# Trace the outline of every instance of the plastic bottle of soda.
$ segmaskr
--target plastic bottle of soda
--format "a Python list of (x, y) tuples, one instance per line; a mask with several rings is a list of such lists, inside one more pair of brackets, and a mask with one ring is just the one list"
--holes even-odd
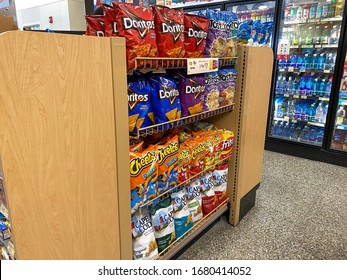
[(323, 97), (325, 93), (326, 89), (326, 78), (324, 77), (322, 77), (320, 82), (319, 89), (319, 97)]
[(346, 116), (346, 111), (344, 110), (344, 106), (340, 106), (339, 110), (337, 111), (336, 118), (336, 122), (337, 126), (339, 124), (343, 124), (344, 119)]
[(332, 87), (332, 77), (330, 77), (327, 82), (326, 84), (325, 97), (330, 97), (330, 95)]
[(328, 17), (335, 17), (336, 4), (336, 0), (331, 0), (328, 10)]
[(309, 14), (309, 18), (312, 19), (316, 18), (317, 3), (313, 3), (310, 8)]
[(305, 89), (305, 93), (307, 96), (311, 96), (312, 94), (312, 87), (313, 85), (312, 78), (313, 77), (309, 76), (306, 81)]
[(320, 25), (316, 25), (316, 26), (313, 32), (312, 41), (313, 44), (318, 44), (322, 43), (320, 41), (322, 35), (322, 31)]
[(316, 96), (318, 94), (319, 86), (319, 77), (317, 77), (313, 79), (312, 84), (312, 96)]
[(316, 19), (321, 19), (322, 17), (322, 9), (323, 5), (322, 3), (318, 3), (316, 10)]
[(324, 135), (324, 131), (321, 127), (321, 130), (320, 128), (317, 134), (316, 141), (317, 146), (318, 145), (321, 145), (323, 141)]
[(329, 104), (328, 103), (324, 106), (323, 115), (323, 123), (325, 124), (326, 123), (326, 119), (328, 111), (328, 108)]
[(323, 121), (323, 116), (324, 110), (322, 102), (321, 104), (320, 102), (316, 110), (315, 121), (318, 123), (322, 123)]
[(305, 95), (306, 93), (306, 77), (304, 76), (302, 76), (300, 80), (299, 87), (299, 95)]
[(320, 37), (321, 44), (328, 44), (329, 36), (330, 38), (331, 31), (328, 24), (327, 24), (323, 26), (323, 29), (321, 35), (321, 39)]
[(329, 13), (329, 2), (328, 4), (327, 2), (323, 4), (322, 9), (322, 13), (321, 18), (327, 18)]
[(308, 121), (314, 122), (315, 121), (316, 111), (315, 103), (313, 103), (310, 107), (309, 112)]
[(307, 20), (309, 18), (310, 10), (310, 4), (305, 4), (303, 8), (303, 19)]
[(283, 138), (288, 139), (289, 139), (290, 135), (290, 126), (289, 122), (285, 124), (283, 130)]
[(301, 137), (300, 137), (302, 142), (307, 143), (309, 140), (309, 129), (307, 125), (305, 125), (305, 126), (301, 133)]
[(313, 127), (312, 127), (309, 133), (309, 142), (313, 144), (316, 142), (317, 136), (317, 130)]

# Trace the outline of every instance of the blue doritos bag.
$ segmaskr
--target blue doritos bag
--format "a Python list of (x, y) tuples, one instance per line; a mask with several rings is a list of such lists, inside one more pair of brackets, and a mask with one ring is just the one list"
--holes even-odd
[(138, 129), (150, 126), (154, 124), (154, 115), (151, 104), (151, 85), (147, 78), (141, 77), (128, 77), (128, 104), (129, 132), (136, 132)]
[(154, 110), (155, 122), (157, 124), (176, 120), (181, 117), (181, 108), (178, 88), (177, 84), (175, 80), (165, 75), (152, 75), (150, 79), (152, 91), (151, 92), (151, 103)]

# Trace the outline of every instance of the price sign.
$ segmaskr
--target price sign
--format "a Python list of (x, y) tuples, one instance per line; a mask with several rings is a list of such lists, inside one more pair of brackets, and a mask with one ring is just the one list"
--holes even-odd
[(297, 95), (293, 95), (294, 98), (299, 98), (299, 96)]
[(301, 99), (307, 99), (307, 96), (301, 96)]
[(187, 74), (189, 75), (203, 73), (214, 72), (218, 71), (218, 58), (188, 58), (187, 61)]
[(290, 66), (292, 67), (288, 67), (288, 72), (294, 72), (294, 67)]
[(325, 70), (322, 72), (326, 73), (330, 73), (330, 70)]
[(279, 41), (277, 48), (277, 54), (276, 56), (277, 60), (287, 60), (289, 59), (290, 49), (290, 45), (289, 40), (284, 39)]

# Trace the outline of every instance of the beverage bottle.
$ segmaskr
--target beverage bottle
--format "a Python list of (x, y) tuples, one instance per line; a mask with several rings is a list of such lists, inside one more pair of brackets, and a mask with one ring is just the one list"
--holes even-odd
[(312, 19), (316, 18), (317, 3), (313, 3), (310, 8), (309, 14), (309, 18)]
[(281, 74), (279, 77), (278, 75), (278, 79), (276, 85), (276, 94), (282, 94), (283, 81), (282, 83), (283, 78)]
[(307, 30), (306, 31), (305, 43), (306, 45), (310, 45), (312, 44), (313, 36), (313, 31), (314, 31), (312, 26), (308, 26)]
[(310, 6), (309, 4), (305, 4), (303, 8), (303, 19), (307, 20), (309, 18), (310, 10)]
[(296, 124), (294, 123), (292, 123), (290, 128), (289, 139), (293, 140), (297, 140), (298, 136), (295, 132), (296, 132)]
[(287, 115), (288, 106), (288, 102), (285, 100), (282, 101), (281, 111), (281, 115), (282, 117), (286, 117)]
[(299, 84), (296, 78), (294, 78), (293, 83), (292, 90), (292, 94), (298, 94), (299, 88)]
[(295, 55), (291, 55), (290, 58), (290, 66), (296, 68), (297, 68), (297, 56)]
[(328, 44), (328, 42), (331, 32), (329, 28), (329, 25), (327, 24), (323, 26), (323, 29), (322, 34), (320, 40), (322, 45), (323, 44)]
[(305, 44), (306, 38), (307, 29), (305, 25), (304, 25), (299, 28), (298, 41), (299, 41), (298, 44), (301, 45)]
[(316, 26), (313, 33), (312, 42), (314, 44), (320, 44), (321, 33), (322, 35), (320, 25), (316, 25)]
[(316, 10), (316, 19), (321, 19), (322, 17), (322, 8), (323, 4), (319, 3), (318, 4)]
[(327, 55), (324, 52), (320, 53), (320, 54), (318, 58), (318, 62), (317, 69), (322, 70), (324, 70), (325, 66), (325, 55)]
[(328, 10), (328, 17), (334, 17), (335, 15), (336, 4), (336, 0), (331, 0)]
[(312, 69), (312, 56), (311, 52), (307, 52), (306, 54), (305, 52), (304, 62), (305, 60), (304, 64), (307, 70), (308, 69)]
[(291, 100), (288, 101), (287, 116), (290, 118), (288, 119), (293, 119), (296, 105), (296, 103), (295, 99), (293, 99)]
[(287, 77), (283, 76), (282, 81), (282, 92), (280, 93), (285, 94), (287, 93), (287, 83), (286, 78)]
[(334, 137), (333, 135), (332, 145), (331, 145), (333, 149), (336, 149), (341, 150), (343, 147), (341, 134), (335, 132)]
[(321, 104), (320, 102), (316, 110), (315, 121), (318, 123), (322, 123), (324, 110), (322, 102)]
[(330, 95), (332, 87), (332, 77), (330, 77), (327, 82), (326, 84), (325, 97), (330, 97)]
[(327, 70), (331, 70), (330, 69), (332, 62), (332, 55), (334, 54), (330, 53), (326, 53), (325, 69)]
[(277, 134), (278, 121), (274, 121), (276, 122), (273, 122), (273, 124), (271, 128), (270, 134), (273, 136), (276, 136)]
[(274, 115), (276, 118), (280, 118), (281, 116), (281, 105), (282, 107), (281, 101), (281, 97), (280, 99), (279, 97), (275, 99), (275, 108)]
[(306, 80), (305, 76), (302, 76), (300, 80), (299, 87), (299, 95), (305, 95), (306, 93)]
[(307, 143), (309, 140), (309, 129), (307, 125), (305, 125), (304, 128), (301, 133), (301, 141)]
[(318, 95), (319, 85), (319, 77), (317, 77), (313, 79), (312, 86), (312, 96), (314, 96)]
[(335, 51), (334, 53), (332, 53), (331, 63), (330, 66), (330, 70), (334, 70), (336, 60), (337, 54)]
[(316, 111), (315, 103), (313, 103), (310, 107), (309, 112), (308, 121), (314, 122), (315, 121)]
[(328, 17), (329, 9), (329, 3), (324, 3), (322, 7), (322, 13), (321, 18), (326, 18)]
[(312, 85), (313, 87), (312, 77), (310, 76), (309, 78), (308, 76), (305, 87), (306, 93), (307, 96), (311, 96), (312, 94)]
[(339, 26), (336, 25), (332, 26), (332, 27), (329, 39), (328, 38), (328, 43), (331, 44), (337, 44), (338, 42), (338, 27)]
[(320, 128), (317, 134), (316, 141), (317, 146), (318, 145), (322, 145), (323, 140), (324, 136), (324, 131), (321, 127), (321, 130)]
[(289, 139), (290, 135), (290, 126), (289, 122), (285, 124), (283, 130), (283, 138), (288, 139)]
[[(290, 11), (288, 7), (285, 9), (284, 18), (286, 20), (288, 20), (288, 16), (290, 13)], [(256, 19), (256, 10), (252, 10), (251, 14), (251, 18), (254, 22)]]
[(293, 33), (292, 39), (293, 45), (297, 45), (299, 44), (300, 36), (300, 29), (299, 27), (294, 29), (293, 28), (293, 32), (292, 35)]
[(318, 63), (318, 53), (314, 53), (312, 57), (312, 69), (317, 69)]
[(308, 121), (309, 113), (309, 107), (307, 103), (304, 103), (303, 107), (302, 105), (301, 120), (304, 121)]
[(293, 81), (291, 75), (288, 79), (287, 85), (286, 89), (287, 87), (287, 94), (293, 94)]
[(309, 142), (313, 144), (316, 143), (317, 135), (317, 130), (313, 127), (312, 127), (309, 133)]
[(320, 84), (319, 87), (319, 92), (318, 90), (319, 94), (319, 97), (323, 97), (325, 93), (326, 89), (326, 78), (321, 78)]
[(293, 6), (291, 9), (290, 20), (292, 21), (296, 21), (297, 19), (297, 9), (298, 7)]
[(302, 6), (298, 6), (296, 16), (297, 16), (297, 20), (299, 20), (299, 21), (303, 19), (303, 7)]
[(322, 123), (326, 124), (324, 123), (326, 123), (326, 119), (328, 111), (328, 108), (329, 104), (327, 104), (324, 106), (323, 115), (323, 119)]
[(342, 0), (338, 0), (336, 4), (335, 11), (335, 17), (343, 16), (342, 15), (343, 10), (342, 6), (343, 8)]
[(346, 111), (344, 110), (344, 106), (340, 106), (339, 110), (337, 111), (336, 118), (336, 122), (337, 126), (339, 124), (343, 124), (344, 119), (346, 116)]
[(277, 136), (279, 137), (283, 137), (283, 130), (284, 126), (282, 122), (280, 122), (277, 128)]
[(297, 68), (299, 69), (303, 67), (304, 69), (303, 64), (304, 66), (304, 57), (302, 55), (298, 55), (297, 58)]
[(295, 108), (294, 115), (294, 119), (296, 120), (300, 120), (301, 118), (301, 106), (300, 102), (297, 102)]
[(301, 137), (302, 132), (301, 134), (301, 132), (302, 128), (299, 124), (296, 128), (294, 136), (293, 135), (293, 140), (298, 141), (300, 141)]
[(342, 148), (344, 151), (347, 151), (347, 135), (346, 133), (345, 137)]

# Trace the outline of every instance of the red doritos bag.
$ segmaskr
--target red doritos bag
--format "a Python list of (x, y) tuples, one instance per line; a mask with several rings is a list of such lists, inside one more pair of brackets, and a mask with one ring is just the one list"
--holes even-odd
[(103, 8), (105, 20), (104, 19), (105, 36), (108, 37), (113, 37), (118, 36), (117, 22), (116, 21), (117, 15), (115, 10), (112, 6), (105, 4), (102, 5)]
[(189, 14), (184, 14), (184, 24), (185, 28), (184, 35), (184, 42), (186, 57), (195, 58), (202, 57), (205, 48), (207, 35), (209, 28), (209, 19), (197, 15)]
[(128, 69), (131, 69), (135, 67), (135, 57), (155, 57), (157, 52), (156, 37), (154, 26), (154, 17), (152, 9), (142, 7), (131, 4), (112, 2), (114, 8), (117, 16), (117, 20), (118, 36), (126, 38), (126, 46)]
[(104, 27), (104, 16), (100, 15), (94, 15), (90, 16), (85, 16), (86, 20), (86, 30), (85, 35), (92, 36), (98, 36), (103, 37), (105, 36)]
[(167, 7), (158, 5), (154, 5), (153, 8), (155, 20), (155, 29), (157, 37), (157, 42), (159, 54), (160, 57), (166, 57), (179, 58), (185, 56), (184, 41), (184, 14), (183, 9), (171, 9)]

